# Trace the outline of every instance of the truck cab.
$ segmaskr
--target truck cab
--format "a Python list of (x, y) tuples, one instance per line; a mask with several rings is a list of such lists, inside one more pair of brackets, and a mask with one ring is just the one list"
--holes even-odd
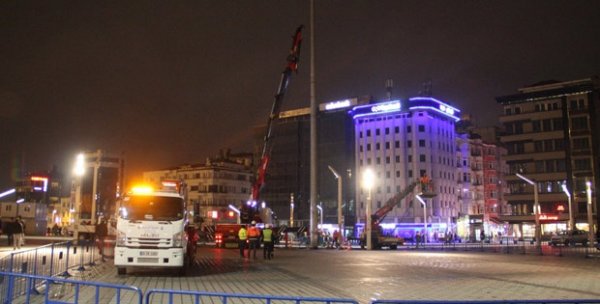
[(126, 274), (127, 267), (155, 267), (178, 268), (181, 272), (185, 271), (187, 259), (186, 255), (187, 247), (187, 236), (185, 230), (187, 224), (185, 202), (184, 196), (175, 191), (167, 191), (163, 190), (155, 191), (150, 188), (136, 189), (122, 198), (117, 219), (115, 257), (114, 263), (118, 270), (118, 274)]

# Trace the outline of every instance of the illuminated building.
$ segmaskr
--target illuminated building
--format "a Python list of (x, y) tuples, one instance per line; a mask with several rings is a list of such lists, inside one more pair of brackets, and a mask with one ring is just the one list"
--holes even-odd
[[(372, 193), (371, 210), (375, 211), (382, 207), (388, 199), (425, 175), (430, 176), (436, 196), (428, 199), (427, 222), (432, 224), (433, 232), (443, 233), (447, 230), (452, 230), (460, 211), (456, 194), (455, 162), (456, 140), (455, 123), (459, 120), (460, 110), (432, 97), (415, 97), (407, 100), (388, 101), (354, 107), (350, 113), (354, 121), (355, 143), (355, 166), (358, 174), (368, 167), (375, 171), (376, 179)], [(423, 223), (423, 207), (410, 195), (398, 204), (385, 218), (383, 223)], [(365, 215), (366, 193), (361, 188), (357, 178), (356, 185), (357, 219), (364, 223)]]
[[(600, 147), (598, 118), (600, 113), (599, 101), (600, 83), (598, 77), (564, 82), (552, 81), (542, 82), (518, 90), (517, 94), (498, 97), (496, 99), (503, 107), (503, 114), (499, 121), (504, 125), (505, 134), (500, 137), (508, 152), (507, 161), (510, 173), (507, 177), (510, 194), (506, 197), (514, 215), (506, 220), (520, 225), (525, 229), (524, 234), (532, 235), (533, 209), (533, 188), (515, 175), (519, 173), (537, 182), (542, 219), (542, 232), (547, 233), (566, 228), (568, 217), (568, 200), (562, 188), (564, 182), (573, 199), (573, 213), (576, 221), (581, 228), (587, 229), (585, 186), (586, 179), (591, 180), (595, 194), (598, 189)], [(594, 198), (596, 211), (599, 206)]]
[(181, 180), (187, 184), (188, 194), (187, 206), (193, 222), (198, 223), (203, 222), (207, 224), (224, 223), (236, 223), (237, 215), (230, 214), (228, 207), (231, 204), (237, 207), (246, 202), (250, 196), (251, 180), (253, 175), (252, 164), (252, 153), (233, 154), (228, 151), (221, 151), (219, 156), (207, 159), (205, 163), (183, 165), (169, 169), (144, 172), (143, 177), (144, 181), (153, 185), (160, 185), (163, 180)]
[[(266, 201), (277, 215), (279, 222), (287, 223), (289, 218), (291, 198), (293, 193), (294, 205), (294, 226), (308, 226), (309, 222), (310, 170), (310, 108), (301, 108), (282, 112), (275, 122), (274, 130), (273, 149), (271, 153), (271, 162), (268, 169), (265, 184), (260, 196), (262, 200)], [(323, 209), (324, 223), (337, 223), (337, 181), (328, 168), (329, 165), (342, 175), (343, 181), (343, 214), (346, 226), (351, 226), (355, 223), (354, 182), (356, 175), (354, 168), (354, 138), (353, 121), (347, 112), (354, 106), (370, 102), (370, 96), (320, 103), (317, 119), (318, 137), (318, 162), (317, 167), (319, 199), (317, 203)], [(257, 140), (258, 146), (262, 146), (262, 138)]]

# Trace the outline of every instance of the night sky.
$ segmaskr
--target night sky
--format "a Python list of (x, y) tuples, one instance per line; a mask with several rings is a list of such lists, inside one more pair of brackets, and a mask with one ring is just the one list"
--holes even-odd
[[(252, 152), (253, 127), (266, 122), (295, 28), (302, 23), (306, 25), (298, 75), (293, 76), (283, 109), (309, 107), (309, 1), (22, 1), (0, 0), (0, 192), (12, 186), (15, 173), (50, 169), (55, 164), (62, 172), (70, 172), (76, 152), (100, 149), (125, 154), (127, 179), (135, 179), (143, 171), (202, 161), (224, 148), (232, 148), (234, 152)], [(385, 98), (385, 79), (394, 79), (394, 98), (417, 96), (423, 82), (432, 80), (432, 95), (474, 115), (480, 125), (494, 125), (500, 112), (494, 97), (516, 93), (516, 89), (545, 79), (572, 80), (600, 74), (600, 1), (316, 1), (316, 99), (321, 102), (366, 95), (379, 99)]]

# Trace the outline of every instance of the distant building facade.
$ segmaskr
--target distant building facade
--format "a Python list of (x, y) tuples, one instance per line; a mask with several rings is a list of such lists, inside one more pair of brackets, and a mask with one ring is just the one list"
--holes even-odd
[(598, 118), (600, 113), (599, 94), (600, 83), (598, 77), (564, 82), (548, 81), (519, 89), (517, 94), (498, 97), (496, 99), (503, 107), (504, 112), (500, 119), (506, 132), (499, 138), (508, 150), (507, 161), (510, 173), (507, 178), (510, 194), (506, 198), (514, 216), (511, 222), (523, 224), (524, 233), (533, 235), (533, 187), (514, 175), (519, 173), (536, 182), (538, 186), (543, 233), (547, 234), (558, 230), (565, 229), (568, 218), (568, 199), (562, 188), (564, 183), (573, 199), (572, 211), (580, 229), (587, 229), (586, 191), (586, 181), (592, 182), (594, 210), (599, 210), (595, 194), (598, 190), (600, 146), (600, 131)]
[(252, 166), (252, 153), (233, 154), (228, 151), (222, 151), (219, 156), (207, 159), (205, 163), (185, 165), (162, 170), (143, 172), (143, 178), (145, 182), (157, 185), (166, 180), (180, 180), (186, 182), (188, 189), (188, 210), (192, 216), (193, 222), (211, 225), (219, 223), (236, 223), (238, 215), (228, 205), (238, 208), (249, 200), (251, 193), (251, 183), (254, 173)]

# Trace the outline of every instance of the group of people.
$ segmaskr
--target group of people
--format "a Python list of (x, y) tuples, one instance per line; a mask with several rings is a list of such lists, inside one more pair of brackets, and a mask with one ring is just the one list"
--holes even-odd
[(263, 259), (270, 259), (274, 258), (273, 249), (274, 251), (274, 236), (271, 224), (266, 224), (262, 230), (257, 227), (255, 220), (247, 227), (243, 224), (238, 232), (240, 256), (242, 258), (252, 258), (256, 259), (256, 252), (261, 246), (261, 240), (263, 245)]
[(25, 224), (21, 217), (17, 216), (16, 218), (11, 218), (11, 220), (7, 222), (0, 221), (0, 233), (3, 233), (7, 235), (7, 245), (9, 246), (13, 245), (13, 250), (19, 249), (25, 245), (25, 238), (24, 234), (25, 230)]

